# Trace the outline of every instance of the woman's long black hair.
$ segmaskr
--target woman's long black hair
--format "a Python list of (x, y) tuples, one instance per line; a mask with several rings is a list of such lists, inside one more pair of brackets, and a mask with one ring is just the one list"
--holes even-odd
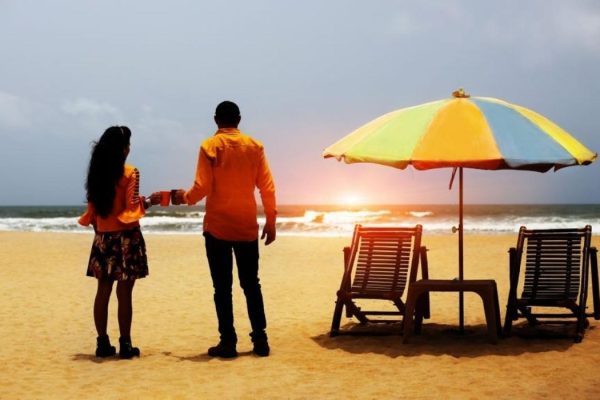
[(116, 192), (116, 187), (124, 172), (124, 167), (127, 154), (127, 149), (130, 143), (131, 132), (129, 128), (125, 126), (112, 126), (105, 131), (98, 141), (94, 143), (89, 164), (86, 183), (87, 200), (93, 204), (97, 214), (103, 217), (107, 217), (112, 210), (114, 200)]

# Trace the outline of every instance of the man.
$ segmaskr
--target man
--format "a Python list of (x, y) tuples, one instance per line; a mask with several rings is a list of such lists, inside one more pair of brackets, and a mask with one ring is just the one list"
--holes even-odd
[(236, 358), (237, 337), (233, 321), (232, 288), (233, 253), (236, 259), (240, 283), (245, 295), (252, 332), (253, 352), (259, 356), (268, 356), (270, 351), (266, 333), (266, 322), (263, 300), (258, 275), (259, 258), (258, 239), (257, 207), (254, 194), (255, 188), (259, 189), (266, 219), (261, 238), (267, 246), (276, 239), (276, 210), (274, 182), (265, 156), (262, 144), (237, 130), (241, 118), (238, 106), (231, 101), (224, 101), (217, 106), (214, 118), (218, 128), (214, 136), (204, 141), (201, 146), (194, 184), (188, 191), (179, 190), (174, 193), (173, 203), (193, 205), (206, 196), (206, 207), (203, 226), (207, 256), (214, 288), (214, 300), (218, 319), (220, 342), (207, 351), (211, 357)]

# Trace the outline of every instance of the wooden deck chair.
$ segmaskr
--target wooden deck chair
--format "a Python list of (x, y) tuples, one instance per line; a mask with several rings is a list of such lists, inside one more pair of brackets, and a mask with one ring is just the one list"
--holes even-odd
[[(421, 246), (422, 225), (417, 225), (413, 228), (365, 227), (356, 224), (351, 245), (344, 248), (344, 272), (337, 296), (330, 335), (335, 336), (342, 333), (353, 333), (348, 330), (340, 332), (340, 323), (344, 305), (347, 317), (355, 317), (363, 324), (382, 322), (403, 322), (405, 307), (402, 297), (407, 288), (407, 284), (416, 280), (419, 263), (421, 263), (423, 278), (427, 279), (427, 265), (426, 248)], [(391, 301), (397, 310), (388, 307), (388, 310), (364, 311), (356, 304), (358, 299), (366, 299)], [(424, 317), (429, 318), (429, 304), (426, 299), (422, 304)], [(397, 318), (389, 319), (390, 315)]]
[[(591, 246), (591, 225), (581, 229), (557, 229), (529, 230), (524, 227), (520, 229), (516, 248), (510, 248), (510, 287), (504, 329), (505, 336), (510, 336), (513, 321), (524, 317), (532, 325), (540, 323), (566, 323), (575, 318), (576, 328), (575, 342), (579, 343), (583, 338), (585, 328), (588, 324), (587, 317), (592, 315), (596, 320), (600, 319), (600, 300), (598, 284), (597, 250)], [(586, 314), (586, 304), (588, 292), (588, 282), (590, 271), (592, 281), (594, 314)], [(549, 311), (548, 307), (568, 309), (569, 313), (535, 313), (533, 309)], [(523, 290), (521, 296), (517, 299), (517, 294), (522, 263), (525, 268), (522, 286)]]

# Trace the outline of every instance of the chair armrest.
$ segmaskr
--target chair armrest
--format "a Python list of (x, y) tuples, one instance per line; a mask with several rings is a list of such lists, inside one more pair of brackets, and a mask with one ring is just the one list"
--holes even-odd
[(517, 250), (515, 247), (511, 247), (508, 251), (509, 255), (509, 268), (512, 272), (513, 267), (514, 268), (517, 261)]
[(344, 258), (344, 270), (345, 270), (347, 265), (349, 261), (351, 248), (347, 246), (343, 248)]
[(349, 247), (345, 247), (343, 248), (344, 258), (343, 275), (341, 287), (340, 289), (343, 290), (350, 290), (351, 280), (348, 265), (348, 264), (350, 260), (350, 256), (351, 248)]
[(429, 279), (428, 270), (428, 261), (427, 254), (428, 248), (427, 250), (426, 246), (421, 246), (420, 249), (421, 265), (421, 269), (422, 279)]

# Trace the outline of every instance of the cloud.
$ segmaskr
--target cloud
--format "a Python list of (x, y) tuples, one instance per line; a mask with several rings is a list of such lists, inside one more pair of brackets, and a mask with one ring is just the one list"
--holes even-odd
[(191, 145), (195, 148), (197, 140), (194, 129), (179, 121), (168, 116), (165, 116), (158, 112), (150, 105), (145, 104), (141, 106), (141, 113), (132, 116), (128, 123), (138, 144), (147, 150), (156, 151), (159, 153), (164, 149), (167, 142), (169, 147), (174, 147), (180, 150), (186, 149)]
[(591, 51), (596, 51), (600, 50), (600, 8), (585, 6), (579, 3), (579, 7), (568, 2), (565, 4), (561, 4), (560, 11), (555, 14), (557, 33), (563, 37), (567, 42), (587, 49)]
[(482, 32), (487, 43), (492, 46), (498, 46), (510, 49), (517, 49), (521, 61), (530, 66), (550, 65), (553, 61), (574, 55), (597, 58), (600, 47), (600, 7), (592, 3), (583, 1), (545, 1), (539, 2), (525, 3), (524, 9), (519, 12), (513, 10), (502, 10), (500, 15), (488, 18), (482, 25)]
[(433, 5), (426, 3), (425, 4), (417, 2), (401, 8), (387, 16), (389, 19), (387, 24), (388, 32), (395, 36), (412, 36), (435, 31), (441, 25), (447, 24), (452, 25), (460, 23), (467, 17), (464, 10), (460, 5), (460, 1), (450, 0)]
[(131, 124), (138, 135), (144, 138), (144, 143), (159, 148), (165, 144), (165, 138), (172, 137), (180, 137), (186, 133), (186, 127), (180, 122), (174, 120), (153, 115), (145, 115), (140, 118)]
[(60, 109), (63, 113), (71, 117), (69, 122), (73, 126), (79, 126), (80, 129), (90, 132), (101, 132), (107, 127), (113, 125), (126, 125), (123, 121), (122, 115), (116, 107), (109, 103), (99, 101), (84, 97), (80, 97), (73, 100), (68, 100), (63, 102)]
[(418, 21), (413, 15), (407, 12), (400, 12), (392, 16), (390, 27), (390, 31), (392, 34), (402, 36), (415, 34), (421, 31), (429, 29), (429, 26), (426, 26)]
[(119, 113), (115, 107), (108, 103), (104, 103), (85, 98), (79, 98), (75, 100), (64, 102), (61, 108), (67, 114), (75, 116), (82, 116), (98, 118), (107, 115), (115, 116)]
[[(396, 39), (410, 40), (412, 45), (433, 48), (442, 53), (447, 48), (455, 48), (461, 50), (467, 48), (476, 57), (484, 52), (495, 54), (503, 54), (527, 67), (537, 68), (541, 66), (551, 66), (554, 62), (572, 58), (597, 59), (600, 52), (600, 3), (596, 0), (533, 0), (525, 2), (521, 0), (508, 0), (504, 2), (484, 2), (473, 0), (449, 0), (442, 2), (410, 2), (385, 15), (381, 24), (386, 34)], [(440, 42), (443, 46), (437, 47)]]
[(17, 128), (25, 128), (31, 125), (31, 121), (30, 117), (31, 111), (30, 113), (31, 108), (27, 101), (9, 93), (3, 92), (0, 91), (0, 127), (12, 129)]

